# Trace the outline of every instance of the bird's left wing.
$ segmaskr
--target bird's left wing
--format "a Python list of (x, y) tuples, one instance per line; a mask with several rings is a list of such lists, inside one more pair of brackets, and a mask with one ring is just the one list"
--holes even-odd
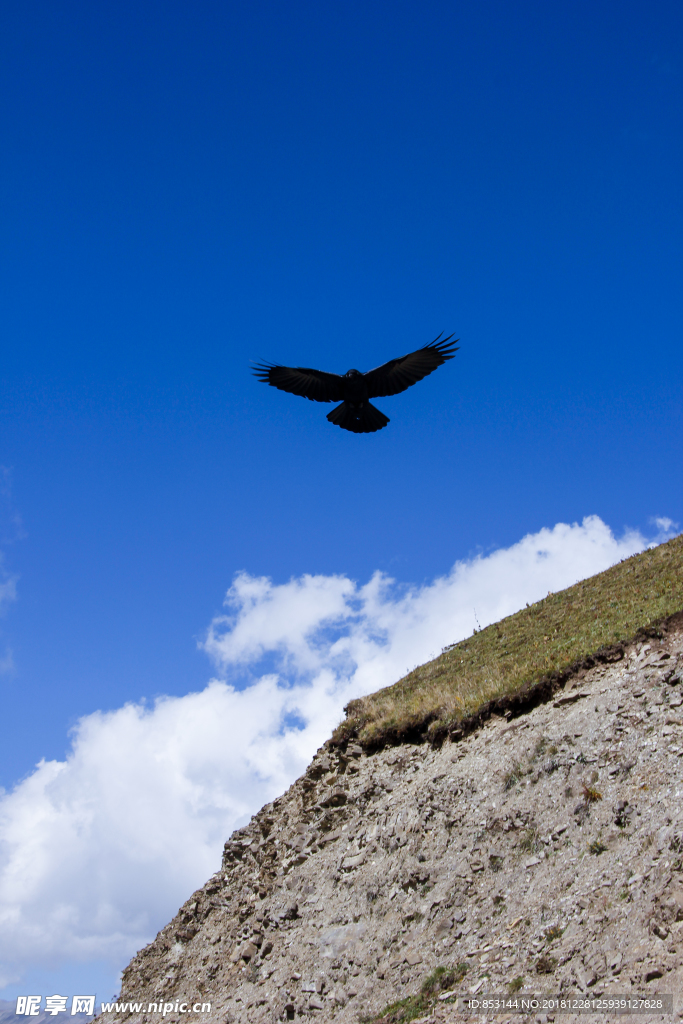
[(394, 359), (364, 374), (367, 384), (369, 398), (385, 397), (400, 393), (424, 378), (447, 360), (452, 358), (457, 350), (456, 342), (450, 342), (452, 335), (442, 341), (438, 338), (433, 342), (416, 351), (405, 356)]
[(340, 375), (303, 367), (289, 367), (267, 363), (255, 364), (254, 374), (260, 381), (284, 391), (307, 398), (312, 401), (327, 402), (343, 400), (343, 379)]

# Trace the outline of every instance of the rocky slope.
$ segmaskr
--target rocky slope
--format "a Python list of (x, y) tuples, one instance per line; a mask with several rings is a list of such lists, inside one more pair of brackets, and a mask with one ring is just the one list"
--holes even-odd
[[(591, 658), (562, 688), (516, 717), (492, 716), (467, 736), (456, 733), (439, 748), (406, 744), (367, 754), (357, 745), (321, 748), (303, 777), (226, 842), (222, 867), (124, 972), (120, 1001), (145, 1004), (104, 1015), (105, 1020), (154, 1021), (148, 1003), (212, 1003), (202, 1020), (258, 1023), (307, 1016), (343, 1024), (376, 1018), (387, 1005), (419, 992), (430, 976), (419, 1010), (426, 1019), (464, 1020), (440, 990), (444, 982), (459, 993), (525, 991), (593, 993), (675, 993), (677, 1015), (683, 1017), (683, 620), (679, 614), (659, 636)], [(178, 1023), (188, 1017), (171, 1010), (164, 1019)]]

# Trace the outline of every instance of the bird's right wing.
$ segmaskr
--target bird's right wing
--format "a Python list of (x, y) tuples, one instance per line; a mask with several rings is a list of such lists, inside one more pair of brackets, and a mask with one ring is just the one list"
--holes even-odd
[(451, 342), (451, 336), (440, 341), (441, 335), (433, 342), (410, 354), (392, 360), (364, 374), (367, 383), (369, 399), (398, 394), (422, 379), (448, 360), (452, 358), (457, 350), (456, 342)]
[(255, 364), (254, 375), (262, 382), (287, 392), (320, 402), (343, 401), (343, 376), (306, 367), (289, 367), (267, 363)]

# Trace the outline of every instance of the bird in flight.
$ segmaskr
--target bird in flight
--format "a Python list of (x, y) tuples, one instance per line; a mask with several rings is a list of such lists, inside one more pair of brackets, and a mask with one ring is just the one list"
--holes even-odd
[(370, 399), (395, 395), (415, 384), (455, 355), (457, 349), (456, 342), (451, 342), (452, 335), (442, 340), (440, 334), (433, 342), (405, 356), (393, 359), (380, 366), (365, 373), (352, 369), (341, 375), (304, 367), (289, 367), (268, 363), (255, 364), (254, 375), (262, 382), (287, 392), (307, 398), (312, 401), (341, 403), (326, 416), (332, 424), (355, 433), (370, 433), (381, 429), (389, 423), (389, 418), (371, 404)]

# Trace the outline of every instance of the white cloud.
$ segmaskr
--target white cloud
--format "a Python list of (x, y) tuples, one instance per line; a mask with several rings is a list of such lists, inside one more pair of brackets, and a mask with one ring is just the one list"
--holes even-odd
[(404, 588), (378, 573), (362, 586), (344, 577), (303, 576), (282, 585), (240, 574), (226, 597), (226, 614), (212, 622), (204, 645), (220, 672), (202, 692), (85, 716), (74, 730), (71, 750), (65, 762), (43, 762), (10, 793), (0, 795), (0, 987), (34, 966), (108, 959), (120, 968), (175, 912), (179, 904), (219, 866), (222, 843), (234, 828), (296, 778), (342, 716), (343, 705), (351, 698), (390, 683), (446, 645), (472, 632), (476, 617), (482, 626), (641, 550), (648, 542), (635, 531), (617, 539), (598, 517), (589, 517), (580, 525), (561, 524), (526, 537), (512, 547), (456, 564), (448, 575), (420, 588)]
[(650, 520), (657, 528), (657, 533), (652, 542), (654, 544), (662, 543), (671, 537), (677, 534), (679, 526), (678, 523), (667, 517), (654, 517)]

